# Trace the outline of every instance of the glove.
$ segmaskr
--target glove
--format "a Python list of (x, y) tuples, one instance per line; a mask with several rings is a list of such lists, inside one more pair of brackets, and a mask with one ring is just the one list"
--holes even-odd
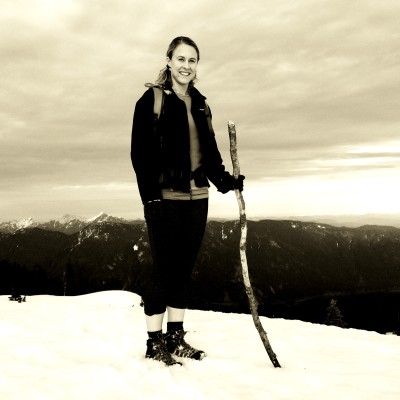
[(161, 200), (157, 199), (158, 200), (153, 200), (147, 201), (144, 205), (144, 215), (146, 220), (155, 221), (157, 221), (161, 219), (163, 215), (162, 203)]
[(236, 189), (240, 191), (241, 193), (243, 190), (243, 182), (245, 178), (245, 176), (243, 175), (239, 175), (238, 178), (236, 178), (232, 176), (233, 180), (233, 189)]
[(237, 189), (240, 191), (244, 190), (243, 189), (243, 182), (245, 178), (245, 176), (241, 175), (236, 179), (235, 177), (231, 175), (227, 172), (225, 172), (218, 186), (218, 191), (224, 194), (231, 190), (233, 190)]

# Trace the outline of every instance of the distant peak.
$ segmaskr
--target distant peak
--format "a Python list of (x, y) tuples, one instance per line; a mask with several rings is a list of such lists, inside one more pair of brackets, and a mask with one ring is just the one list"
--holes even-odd
[(99, 213), (99, 214), (93, 217), (86, 220), (86, 221), (90, 223), (91, 222), (97, 221), (99, 220), (103, 220), (109, 217), (108, 216), (106, 213), (102, 212)]
[(20, 229), (26, 228), (32, 226), (34, 224), (34, 220), (30, 217), (23, 219), (17, 222), (16, 226)]
[(60, 218), (59, 222), (64, 223), (68, 223), (74, 220), (76, 220), (81, 221), (82, 219), (81, 217), (74, 215), (69, 214), (65, 214)]

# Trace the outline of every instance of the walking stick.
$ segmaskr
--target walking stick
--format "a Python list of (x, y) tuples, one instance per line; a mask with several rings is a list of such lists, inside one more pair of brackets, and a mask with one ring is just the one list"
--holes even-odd
[[(247, 237), (247, 223), (244, 198), (240, 190), (235, 189), (235, 194), (238, 202), (240, 218), (241, 235), (240, 242), (240, 255), (244, 285), (248, 299), (250, 308), (254, 323), (270, 359), (275, 368), (279, 368), (281, 367), (275, 353), (273, 351), (266, 332), (263, 327), (259, 317), (257, 309), (258, 305), (254, 295), (249, 276), (246, 253)], [(230, 121), (228, 123), (228, 129), (230, 141), (230, 151), (233, 167), (233, 177), (238, 178), (240, 174), (240, 169), (237, 151), (236, 130), (234, 122)]]

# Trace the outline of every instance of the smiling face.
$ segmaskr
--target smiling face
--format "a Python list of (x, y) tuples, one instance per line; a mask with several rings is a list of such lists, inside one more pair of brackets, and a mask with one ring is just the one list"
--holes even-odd
[(189, 45), (182, 43), (176, 47), (172, 54), (171, 58), (167, 57), (167, 61), (169, 68), (170, 66), (172, 80), (174, 89), (181, 93), (185, 93), (187, 89), (190, 82), (196, 77), (196, 73), (198, 64), (198, 56), (197, 52), (195, 48)]

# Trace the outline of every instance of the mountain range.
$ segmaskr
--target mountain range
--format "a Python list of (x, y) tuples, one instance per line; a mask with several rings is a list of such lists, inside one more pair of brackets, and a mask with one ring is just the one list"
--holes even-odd
[[(85, 218), (78, 216), (67, 214), (63, 215), (60, 219), (55, 219), (45, 222), (38, 222), (29, 217), (19, 220), (15, 220), (4, 222), (0, 222), (0, 233), (13, 233), (20, 229), (36, 227), (47, 230), (63, 232), (69, 234), (75, 233), (84, 227), (93, 223), (108, 222), (112, 222), (129, 224), (140, 223), (141, 219), (132, 220), (111, 216), (101, 211), (100, 213), (90, 218)], [(328, 224), (333, 226), (354, 228), (366, 225), (375, 225), (390, 226), (400, 228), (400, 214), (363, 214), (359, 215), (337, 215), (293, 216), (274, 218), (276, 220), (294, 220), (304, 222), (312, 222)], [(212, 219), (220, 221), (227, 221), (227, 219)], [(262, 220), (267, 218), (258, 218), (255, 220)]]
[(102, 212), (95, 216), (87, 219), (74, 215), (66, 214), (57, 220), (51, 220), (47, 222), (36, 222), (31, 217), (16, 221), (0, 222), (0, 232), (5, 233), (14, 233), (18, 230), (28, 228), (38, 228), (51, 231), (56, 231), (71, 234), (77, 232), (87, 226), (93, 224), (106, 222), (115, 223), (133, 223), (137, 221), (129, 221), (122, 218), (111, 216), (103, 212)]
[[(250, 276), (259, 306), (260, 315), (300, 319), (312, 322), (321, 322), (331, 299), (335, 298), (349, 326), (380, 331), (397, 330), (400, 313), (400, 229), (392, 226), (368, 225), (356, 228), (340, 227), (322, 223), (291, 220), (248, 221), (247, 254)], [(141, 294), (147, 285), (151, 260), (145, 221), (129, 221), (102, 213), (88, 220), (66, 215), (60, 220), (37, 224), (30, 220), (18, 223), (2, 223), (0, 227), (0, 294), (7, 294), (14, 290), (29, 295), (38, 294), (75, 295), (113, 289), (129, 290)], [(247, 299), (242, 280), (239, 250), (240, 227), (237, 221), (213, 221), (209, 220), (203, 243), (194, 272), (190, 308), (248, 313)]]

